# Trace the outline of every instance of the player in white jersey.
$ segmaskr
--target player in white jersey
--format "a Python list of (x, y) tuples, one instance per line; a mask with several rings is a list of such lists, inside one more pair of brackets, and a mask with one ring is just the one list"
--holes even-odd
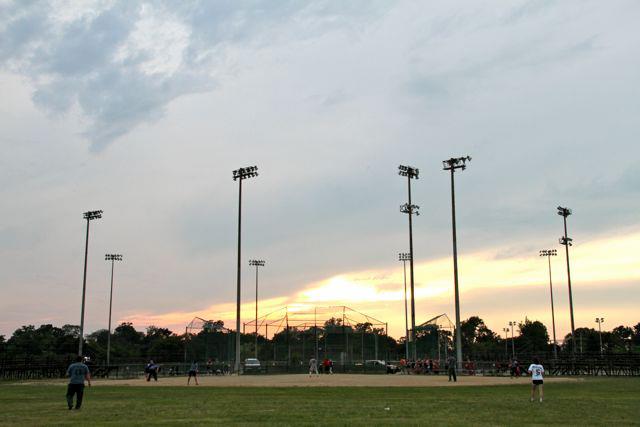
[(314, 374), (317, 376), (319, 376), (317, 364), (317, 360), (315, 358), (311, 358), (309, 364), (309, 377), (311, 377), (313, 373)]
[(543, 401), (543, 380), (544, 368), (540, 363), (538, 358), (533, 358), (533, 363), (528, 367), (528, 372), (532, 377), (531, 399), (530, 397), (531, 402), (533, 402), (535, 397), (535, 392), (539, 387), (539, 400), (541, 404)]

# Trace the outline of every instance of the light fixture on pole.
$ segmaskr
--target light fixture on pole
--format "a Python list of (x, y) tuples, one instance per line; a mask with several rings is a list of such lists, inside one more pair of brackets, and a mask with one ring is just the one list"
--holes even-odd
[(88, 211), (83, 214), (83, 218), (87, 220), (86, 233), (85, 254), (84, 261), (83, 286), (82, 291), (81, 316), (80, 327), (80, 331), (78, 353), (79, 356), (82, 356), (83, 350), (84, 321), (85, 313), (86, 285), (87, 270), (88, 252), (89, 230), (90, 226), (90, 221), (102, 218), (103, 210), (97, 210), (95, 211)]
[(595, 319), (595, 322), (598, 323), (599, 337), (600, 351), (601, 355), (603, 353), (602, 334), (601, 325), (604, 321), (604, 318), (600, 317)]
[(256, 266), (256, 276), (255, 274), (256, 279), (255, 281), (256, 285), (255, 290), (256, 288), (255, 295), (255, 358), (258, 359), (258, 268), (265, 266), (265, 260), (249, 260), (249, 266)]
[(569, 246), (572, 246), (572, 239), (567, 236), (567, 217), (572, 214), (572, 210), (565, 207), (557, 206), (557, 214), (563, 217), (564, 227), (564, 236), (559, 239), (559, 243), (565, 246), (567, 269), (570, 314), (572, 350), (575, 355), (576, 350), (575, 339), (575, 331), (574, 314), (572, 296), (571, 277), (570, 273), (569, 250)]
[(113, 282), (114, 272), (114, 261), (122, 261), (122, 255), (118, 254), (105, 254), (105, 261), (111, 261), (111, 271), (110, 292), (109, 307), (108, 328), (107, 351), (106, 362), (107, 360), (107, 370), (110, 366), (110, 354), (111, 332), (112, 310)]
[(460, 307), (459, 294), (458, 273), (457, 250), (456, 220), (455, 209), (455, 197), (454, 174), (456, 169), (465, 170), (467, 162), (471, 162), (471, 156), (465, 156), (467, 157), (452, 158), (443, 161), (443, 170), (450, 170), (451, 184), (452, 225), (453, 256), (454, 268), (454, 291), (455, 307), (456, 337), (456, 355), (458, 363), (458, 369), (462, 369), (462, 362), (463, 358), (462, 351), (462, 345), (460, 323)]
[(413, 248), (412, 225), (412, 218), (414, 214), (419, 216), (419, 206), (412, 204), (411, 195), (411, 179), (418, 179), (419, 175), (419, 169), (409, 166), (399, 165), (399, 176), (407, 176), (408, 194), (408, 202), (400, 206), (400, 212), (408, 214), (409, 220), (409, 251), (410, 257), (409, 261), (410, 265), (410, 282), (411, 304), (411, 330), (412, 354), (413, 360), (417, 360), (417, 349), (415, 341), (415, 306), (414, 283), (414, 255)]
[(517, 324), (517, 322), (515, 321), (509, 321), (509, 325), (511, 328), (511, 335), (512, 341), (511, 339), (512, 345), (512, 359), (515, 359), (515, 354), (514, 335), (514, 328)]
[(239, 375), (240, 369), (240, 350), (241, 346), (240, 333), (240, 319), (241, 297), (241, 223), (242, 201), (242, 182), (243, 180), (258, 176), (257, 172), (258, 168), (254, 165), (249, 167), (241, 168), (233, 171), (233, 181), (239, 181), (239, 193), (238, 216), (238, 239), (237, 270), (237, 296), (236, 319), (236, 331), (235, 354), (234, 370), (237, 375)]
[(404, 296), (405, 318), (405, 359), (408, 360), (409, 358), (409, 342), (408, 319), (407, 296), (406, 264), (406, 261), (410, 261), (411, 257), (409, 253), (399, 253), (399, 261), (403, 261), (404, 281)]
[(554, 299), (553, 294), (552, 279), (550, 258), (553, 256), (557, 256), (557, 250), (553, 249), (548, 250), (539, 250), (539, 256), (543, 256), (547, 257), (548, 261), (549, 279), (550, 292), (551, 304), (552, 324), (553, 332), (553, 342), (554, 358), (557, 359), (557, 349), (556, 332), (554, 310)]

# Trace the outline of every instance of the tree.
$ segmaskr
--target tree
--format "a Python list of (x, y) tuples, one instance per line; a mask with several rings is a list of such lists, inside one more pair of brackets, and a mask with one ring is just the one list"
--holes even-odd
[(539, 321), (532, 321), (526, 318), (524, 322), (519, 324), (520, 335), (517, 339), (517, 343), (519, 351), (528, 353), (537, 352), (545, 352), (549, 350), (549, 337), (546, 326)]

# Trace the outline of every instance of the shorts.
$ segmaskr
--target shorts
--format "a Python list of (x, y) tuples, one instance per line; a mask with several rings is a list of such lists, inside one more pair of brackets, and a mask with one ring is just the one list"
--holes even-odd
[(543, 380), (533, 380), (533, 385), (543, 385)]
[(191, 377), (193, 376), (194, 378), (197, 374), (195, 370), (191, 370), (188, 372), (188, 376)]

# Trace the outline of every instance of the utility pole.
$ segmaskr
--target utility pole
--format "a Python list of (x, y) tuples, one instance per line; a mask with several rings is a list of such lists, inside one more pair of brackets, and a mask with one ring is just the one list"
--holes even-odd
[(541, 250), (538, 255), (547, 257), (548, 261), (549, 277), (550, 295), (551, 301), (552, 326), (553, 330), (553, 344), (554, 358), (557, 359), (557, 349), (556, 332), (554, 312), (554, 302), (552, 282), (551, 266), (550, 262), (550, 258), (557, 255), (557, 250), (553, 249), (549, 250)]
[(265, 260), (250, 260), (249, 263), (250, 266), (256, 266), (255, 285), (256, 283), (255, 290), (255, 358), (258, 359), (258, 268), (265, 265)]
[(512, 345), (512, 359), (515, 359), (515, 355), (514, 336), (514, 328), (517, 324), (517, 322), (515, 321), (511, 321), (510, 320), (509, 325), (511, 328), (511, 335), (512, 341), (511, 339)]
[(600, 317), (595, 319), (595, 322), (598, 323), (599, 337), (600, 350), (601, 356), (603, 352), (602, 335), (601, 325), (604, 321), (604, 318)]
[(118, 254), (105, 254), (105, 261), (111, 261), (111, 270), (110, 293), (109, 306), (108, 329), (107, 354), (107, 368), (111, 367), (110, 366), (110, 354), (111, 332), (112, 308), (113, 285), (114, 269), (114, 261), (122, 261), (122, 255)]
[(240, 329), (241, 289), (241, 229), (242, 195), (242, 180), (258, 176), (257, 172), (258, 168), (254, 165), (249, 167), (241, 168), (233, 171), (233, 181), (239, 181), (239, 193), (238, 216), (238, 235), (237, 274), (237, 296), (236, 319), (236, 332), (235, 355), (234, 369), (237, 376), (240, 372), (240, 350), (241, 346)]
[(564, 227), (564, 236), (559, 239), (559, 243), (565, 246), (566, 254), (568, 284), (569, 298), (570, 314), (571, 326), (572, 348), (574, 355), (576, 351), (575, 340), (575, 333), (574, 314), (572, 296), (569, 255), (569, 246), (572, 246), (572, 239), (567, 236), (567, 217), (572, 214), (572, 210), (565, 207), (557, 206), (557, 214), (563, 217)]
[(471, 156), (466, 157), (452, 158), (443, 161), (443, 170), (449, 170), (451, 179), (451, 192), (452, 214), (452, 231), (453, 251), (454, 273), (454, 287), (456, 332), (456, 356), (458, 363), (458, 369), (462, 369), (462, 345), (460, 323), (460, 309), (459, 294), (458, 273), (457, 250), (456, 220), (455, 209), (455, 197), (454, 174), (456, 169), (466, 170), (466, 163), (471, 161)]
[(404, 297), (405, 319), (405, 359), (409, 361), (409, 342), (408, 319), (407, 294), (406, 266), (406, 261), (410, 260), (410, 254), (406, 253), (399, 253), (399, 261), (403, 261), (404, 281)]
[(88, 252), (89, 231), (90, 225), (90, 221), (101, 218), (103, 212), (101, 209), (96, 211), (88, 211), (83, 214), (84, 220), (85, 218), (87, 222), (86, 229), (86, 235), (85, 252), (84, 263), (83, 286), (82, 291), (81, 314), (78, 355), (82, 357), (83, 349), (84, 323), (85, 313), (86, 287)]
[(399, 176), (407, 176), (408, 194), (408, 202), (400, 206), (400, 212), (408, 214), (409, 220), (409, 228), (410, 280), (411, 304), (411, 331), (412, 353), (413, 360), (417, 360), (417, 349), (415, 339), (415, 305), (414, 282), (414, 261), (412, 227), (412, 218), (414, 214), (419, 216), (419, 206), (412, 204), (411, 195), (411, 179), (418, 179), (419, 175), (419, 169), (408, 166), (399, 165)]

